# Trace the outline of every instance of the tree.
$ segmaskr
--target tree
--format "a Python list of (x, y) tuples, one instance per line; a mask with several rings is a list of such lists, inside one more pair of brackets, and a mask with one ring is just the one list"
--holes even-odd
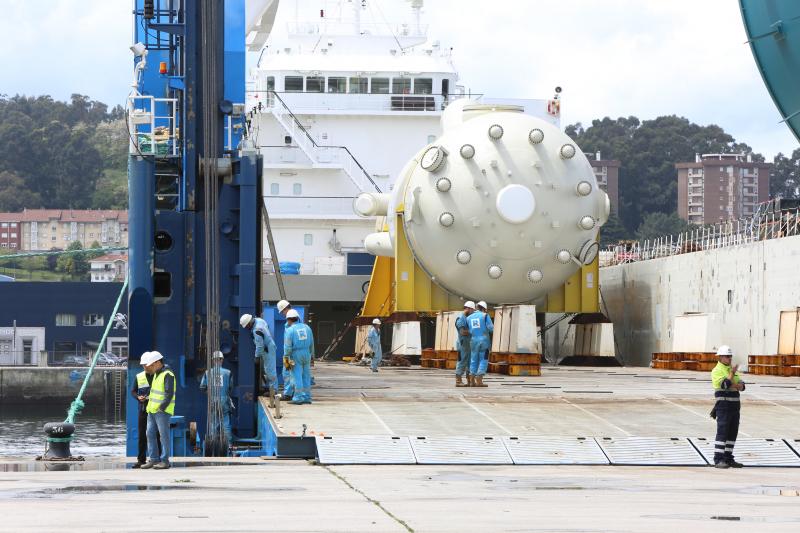
[(679, 234), (689, 230), (693, 227), (686, 221), (682, 219), (674, 212), (667, 214), (656, 212), (645, 216), (636, 233), (636, 237), (641, 241), (654, 239), (660, 237)]
[(609, 245), (615, 244), (621, 240), (626, 240), (631, 236), (615, 213), (612, 213), (609, 217), (608, 221), (602, 227), (600, 231), (600, 239), (601, 247), (604, 248)]
[(789, 158), (780, 153), (775, 156), (770, 173), (769, 183), (770, 197), (792, 198), (796, 198), (800, 197), (800, 148), (794, 150)]
[[(57, 270), (76, 278), (80, 278), (86, 275), (89, 270), (89, 264), (86, 258), (86, 252), (78, 252), (59, 256), (57, 262)], [(67, 247), (67, 251), (84, 250), (80, 241), (74, 241)]]
[[(54, 273), (57, 269), (58, 258), (62, 256), (56, 255), (48, 255), (43, 257), (47, 258), (46, 259), (46, 269)], [(61, 249), (53, 246), (49, 251), (54, 252), (62, 251)]]
[(0, 171), (0, 211), (11, 212), (19, 212), (26, 208), (36, 208), (41, 206), (41, 198), (39, 194), (28, 189), (25, 182), (21, 177), (14, 173), (9, 171)]
[(103, 246), (96, 240), (91, 243), (89, 250), (84, 255), (88, 262), (105, 254), (102, 250), (98, 250)]
[[(694, 161), (695, 153), (752, 153), (752, 149), (744, 143), (737, 143), (733, 137), (716, 125), (699, 126), (685, 118), (672, 115), (641, 121), (635, 117), (606, 118), (594, 121), (587, 129), (580, 123), (568, 126), (565, 131), (587, 153), (600, 151), (605, 159), (617, 159), (621, 161), (619, 176), (620, 216), (625, 227), (630, 230), (640, 226), (648, 214), (655, 213), (669, 214), (675, 211), (677, 204), (677, 172), (674, 165), (679, 162)], [(755, 161), (763, 161), (761, 154), (752, 154)]]

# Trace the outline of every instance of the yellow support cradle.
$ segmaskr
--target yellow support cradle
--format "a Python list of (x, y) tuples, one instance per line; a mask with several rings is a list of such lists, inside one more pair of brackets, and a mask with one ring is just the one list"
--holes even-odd
[[(396, 237), (394, 246), (395, 258), (376, 256), (362, 313), (362, 317), (387, 317), (400, 313), (434, 314), (440, 311), (460, 309), (462, 305), (462, 299), (449, 293), (433, 282), (416, 261), (406, 239), (402, 219), (403, 213), (399, 212), (395, 214)], [(565, 284), (547, 295), (545, 306), (537, 308), (537, 312), (564, 313), (599, 313), (599, 263), (597, 257), (594, 262), (583, 267), (567, 280)]]

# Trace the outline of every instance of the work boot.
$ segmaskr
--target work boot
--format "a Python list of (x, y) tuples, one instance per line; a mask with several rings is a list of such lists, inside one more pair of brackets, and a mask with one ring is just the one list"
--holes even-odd
[(153, 469), (160, 469), (158, 470), (164, 469), (168, 469), (172, 466), (171, 465), (168, 461), (163, 461), (158, 463), (153, 466)]
[(726, 469), (730, 467), (729, 463), (723, 460), (722, 460), (715, 462), (714, 467), (717, 468), (722, 469)]
[(480, 375), (475, 377), (475, 381), (474, 386), (477, 387), (488, 387), (488, 385), (483, 383), (483, 377), (484, 376)]
[(132, 465), (132, 468), (135, 469), (140, 469), (147, 463), (139, 462), (138, 461)]
[(466, 386), (469, 387), (475, 386), (474, 385), (474, 376), (470, 374), (467, 374), (467, 382)]
[(145, 464), (141, 465), (140, 469), (151, 469), (155, 467), (157, 463), (153, 461), (148, 460)]
[(745, 465), (736, 461), (732, 458), (729, 458), (727, 462), (728, 462), (728, 465), (732, 468), (741, 468)]
[(455, 378), (455, 386), (458, 387), (464, 387), (465, 385), (464, 383), (461, 375), (456, 375)]

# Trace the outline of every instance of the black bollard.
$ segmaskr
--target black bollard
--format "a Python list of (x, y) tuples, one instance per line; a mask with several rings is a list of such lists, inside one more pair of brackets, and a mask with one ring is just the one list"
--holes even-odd
[(70, 445), (75, 428), (75, 424), (60, 422), (55, 423), (47, 423), (44, 427), (44, 431), (47, 436), (47, 450), (42, 458), (43, 460), (54, 459), (68, 459), (72, 457)]

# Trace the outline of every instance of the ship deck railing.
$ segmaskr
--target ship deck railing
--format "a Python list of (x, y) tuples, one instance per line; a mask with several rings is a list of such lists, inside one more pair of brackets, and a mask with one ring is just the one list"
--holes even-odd
[(716, 224), (698, 227), (694, 229), (674, 235), (610, 245), (600, 255), (600, 266), (604, 267), (657, 259), (683, 254), (749, 244), (762, 241), (800, 235), (800, 207), (781, 211), (757, 212), (753, 217), (727, 221)]

